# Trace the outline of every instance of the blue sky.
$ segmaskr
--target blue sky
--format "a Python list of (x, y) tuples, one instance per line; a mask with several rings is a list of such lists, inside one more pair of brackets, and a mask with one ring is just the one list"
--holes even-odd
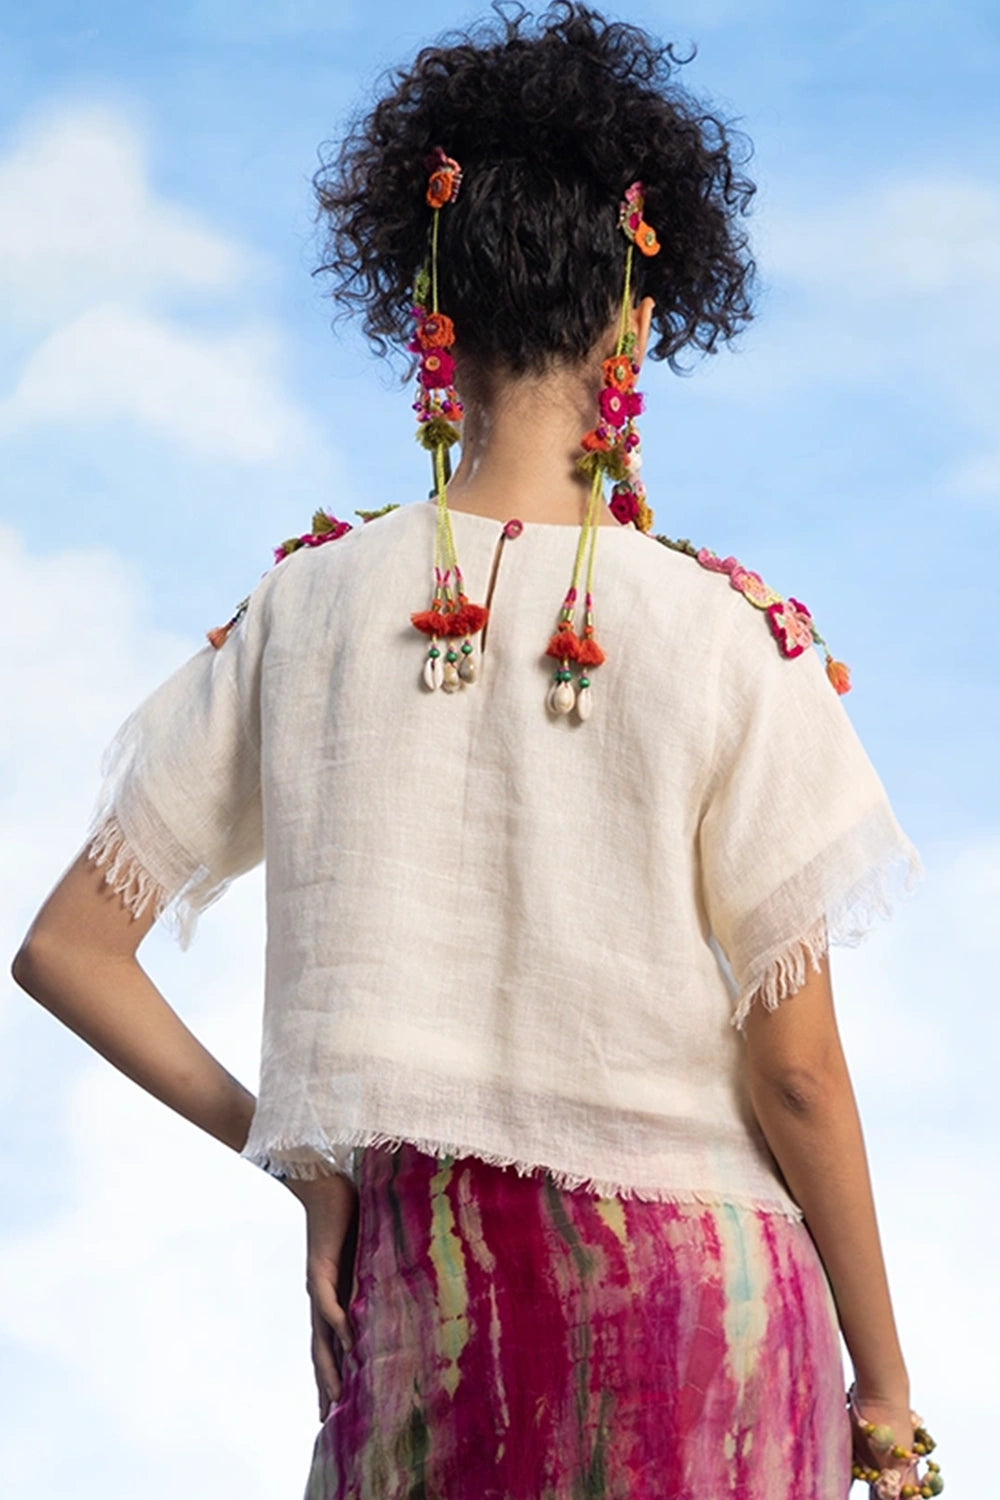
[[(752, 225), (762, 276), (757, 320), (740, 342), (681, 380), (662, 368), (646, 372), (645, 469), (658, 529), (738, 556), (779, 590), (805, 600), (857, 684), (846, 705), (929, 872), (922, 888), (861, 950), (835, 956), (835, 986), (868, 1138), (915, 1401), (941, 1440), (947, 1480), (970, 1489), (979, 1475), (972, 1453), (1000, 1329), (991, 1252), (1000, 1222), (981, 1185), (995, 1171), (997, 1023), (991, 1001), (1000, 859), (995, 773), (998, 718), (996, 565), (1000, 477), (1000, 15), (988, 4), (691, 3), (614, 12), (700, 50), (682, 78), (751, 134), (759, 192)], [(409, 395), (349, 328), (332, 332), (318, 282), (310, 187), (317, 149), (424, 38), (481, 12), (443, 2), (428, 21), (411, 6), (207, 1), (169, 6), (0, 3), (0, 654), (8, 700), (0, 731), (0, 930), (7, 953), (79, 843), (96, 786), (99, 752), (127, 711), (225, 617), (318, 504), (349, 518), (355, 508), (422, 497), (427, 479), (410, 437)], [(0, 1468), (11, 1500), (72, 1487), (78, 1499), (208, 1493), (245, 1500), (300, 1493), (313, 1427), (297, 1206), (271, 1183), (144, 1100), (0, 979)], [(260, 879), (251, 875), (208, 915), (193, 951), (179, 956), (157, 935), (143, 951), (165, 993), (233, 1068), (253, 1084), (260, 1005)]]

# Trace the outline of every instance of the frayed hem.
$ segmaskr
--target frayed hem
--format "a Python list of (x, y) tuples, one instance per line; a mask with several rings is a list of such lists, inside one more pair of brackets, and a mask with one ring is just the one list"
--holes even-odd
[(731, 1024), (742, 1030), (755, 1001), (771, 1011), (805, 985), (809, 969), (819, 972), (822, 959), (832, 945), (855, 947), (865, 938), (878, 918), (890, 919), (896, 906), (913, 888), (925, 872), (917, 850), (907, 841), (894, 847), (882, 860), (871, 866), (846, 895), (810, 923), (804, 932), (761, 956), (753, 965), (742, 987)]
[(597, 1197), (671, 1204), (681, 1207), (719, 1208), (725, 1206), (782, 1217), (795, 1223), (803, 1220), (802, 1212), (794, 1202), (730, 1192), (639, 1186), (566, 1171), (546, 1164), (439, 1140), (370, 1130), (347, 1131), (341, 1139), (318, 1145), (307, 1140), (279, 1141), (258, 1149), (243, 1149), (243, 1158), (275, 1177), (307, 1180), (336, 1175), (356, 1176), (352, 1166), (344, 1165), (341, 1156), (368, 1149), (396, 1151), (408, 1145), (428, 1155), (461, 1159), (473, 1157), (488, 1165), (504, 1169), (513, 1168), (520, 1177), (544, 1175), (561, 1191), (584, 1191)]

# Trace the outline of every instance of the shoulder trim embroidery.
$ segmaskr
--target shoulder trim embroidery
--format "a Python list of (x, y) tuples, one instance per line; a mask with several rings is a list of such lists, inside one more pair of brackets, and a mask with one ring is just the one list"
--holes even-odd
[[(319, 509), (312, 514), (312, 531), (288, 539), (274, 549), (274, 566), (302, 547), (315, 547), (337, 539), (354, 529), (351, 522), (338, 520), (331, 514)], [(249, 602), (249, 596), (240, 602), (231, 618), (225, 625), (206, 631), (206, 638), (215, 649), (220, 649), (225, 643), (233, 629), (246, 612)], [(355, 514), (366, 523), (399, 507), (394, 503), (390, 503), (377, 510), (356, 510)]]
[(824, 650), (827, 677), (838, 694), (844, 695), (851, 690), (849, 667), (833, 658), (807, 607), (792, 596), (784, 598), (768, 586), (759, 574), (743, 567), (735, 557), (721, 558), (709, 548), (697, 548), (687, 539), (674, 540), (662, 535), (656, 535), (655, 540), (671, 549), (693, 557), (705, 570), (728, 575), (731, 587), (739, 592), (756, 608), (765, 613), (779, 649), (785, 657), (793, 658), (802, 654), (809, 645), (816, 644)]

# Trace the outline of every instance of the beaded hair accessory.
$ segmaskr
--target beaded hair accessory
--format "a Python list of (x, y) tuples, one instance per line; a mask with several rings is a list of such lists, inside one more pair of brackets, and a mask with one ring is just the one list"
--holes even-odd
[(455, 360), (449, 351), (456, 339), (452, 320), (440, 311), (438, 297), (438, 250), (440, 210), (457, 198), (463, 176), (459, 163), (437, 146), (425, 162), (429, 175), (425, 198), (432, 210), (429, 256), (414, 285), (415, 330), (407, 348), (419, 356), (418, 392), (414, 407), (418, 420), (417, 439), (431, 454), (437, 507), (432, 596), (429, 608), (411, 615), (412, 624), (430, 639), (423, 671), (423, 682), (430, 691), (440, 687), (450, 694), (475, 681), (477, 673), (472, 638), (481, 630), (489, 614), (486, 607), (468, 602), (457, 556), (447, 504), (447, 484), (450, 477), (449, 449), (458, 441), (463, 408), (454, 386)]
[[(577, 464), (591, 479), (591, 490), (574, 561), (573, 575), (545, 654), (558, 662), (546, 700), (549, 711), (558, 716), (576, 712), (580, 720), (587, 721), (592, 711), (591, 670), (603, 663), (606, 657), (595, 636), (593, 587), (596, 541), (605, 474), (614, 482), (610, 508), (621, 524), (634, 523), (640, 530), (649, 531), (653, 519), (639, 475), (641, 460), (635, 419), (643, 412), (643, 397), (634, 387), (640, 368), (634, 357), (636, 337), (628, 328), (635, 248), (648, 257), (658, 254), (660, 246), (655, 233), (644, 219), (644, 190), (640, 181), (630, 184), (619, 207), (619, 224), (628, 241), (617, 340), (614, 354), (603, 363), (604, 384), (599, 397), (600, 420), (580, 441), (585, 453)], [(585, 557), (586, 561), (582, 631), (575, 629)], [(580, 670), (575, 689), (571, 663)]]
[[(634, 250), (651, 257), (661, 249), (654, 230), (645, 222), (643, 185), (636, 181), (629, 186), (619, 207), (619, 224), (628, 241), (618, 335), (614, 355), (604, 362), (599, 424), (582, 438), (581, 469), (591, 477), (591, 488), (575, 558), (572, 579), (545, 654), (559, 663), (546, 702), (555, 716), (576, 712), (581, 721), (589, 718), (592, 708), (589, 672), (606, 658), (595, 637), (593, 591), (596, 536), (605, 473), (615, 483), (610, 507), (618, 520), (649, 531), (652, 520), (639, 474), (641, 460), (635, 420), (642, 410), (642, 395), (634, 388), (640, 365), (634, 360), (635, 336), (628, 328)], [(413, 316), (416, 324), (408, 349), (418, 355), (417, 439), (431, 454), (438, 508), (430, 608), (411, 614), (412, 624), (430, 639), (422, 676), (427, 689), (454, 692), (477, 679), (472, 639), (486, 624), (488, 608), (468, 601), (456, 551), (447, 501), (447, 486), (450, 475), (449, 449), (458, 441), (463, 408), (454, 385), (455, 363), (450, 351), (456, 337), (452, 320), (440, 310), (438, 295), (438, 248), (441, 210), (456, 199), (462, 180), (461, 165), (438, 145), (425, 162), (429, 175), (425, 198), (432, 211), (428, 260), (415, 279)], [(585, 557), (586, 574), (581, 631), (575, 628)], [(577, 687), (573, 688), (571, 662), (581, 671)]]

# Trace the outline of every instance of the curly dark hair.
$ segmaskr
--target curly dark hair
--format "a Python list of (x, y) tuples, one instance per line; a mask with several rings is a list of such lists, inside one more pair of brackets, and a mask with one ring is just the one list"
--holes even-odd
[(646, 188), (646, 216), (663, 246), (657, 257), (635, 256), (635, 296), (656, 300), (649, 354), (680, 368), (675, 356), (688, 347), (711, 353), (749, 320), (755, 267), (740, 218), (748, 211), (756, 187), (738, 171), (753, 151), (747, 139), (672, 81), (676, 68), (689, 61), (633, 25), (609, 22), (589, 7), (560, 0), (538, 16), (500, 0), (494, 17), (421, 50), (411, 67), (388, 74), (388, 90), (366, 117), (355, 122), (339, 149), (322, 163), (313, 180), (325, 236), (319, 273), (329, 273), (341, 313), (363, 309), (365, 332), (378, 352), (410, 335), (413, 278), (426, 257), (431, 211), (425, 200), (427, 155), (439, 145), (463, 167), (462, 191), (440, 220), (440, 307), (454, 318), (460, 350), (488, 366), (517, 375), (585, 359), (607, 331), (620, 301), (626, 244), (616, 216), (624, 188), (638, 178)]

